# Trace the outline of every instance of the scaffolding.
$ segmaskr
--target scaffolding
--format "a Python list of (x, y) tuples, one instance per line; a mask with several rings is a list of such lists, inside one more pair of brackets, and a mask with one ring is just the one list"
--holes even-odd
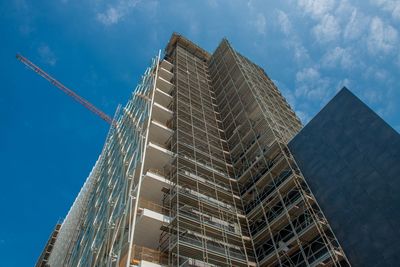
[(211, 58), (210, 71), (220, 113), (232, 159), (235, 174), (238, 184), (243, 207), (243, 211), (246, 216), (258, 266), (316, 266), (320, 265), (341, 266), (350, 266), (330, 227), (309, 188), (286, 144), (301, 128), (300, 120), (296, 116), (286, 101), (263, 70), (238, 53), (232, 48), (227, 40), (223, 40)]
[(171, 107), (174, 113), (172, 125), (174, 133), (170, 141), (171, 150), (176, 156), (171, 163), (169, 178), (171, 182), (164, 199), (164, 205), (170, 209), (170, 223), (164, 227), (160, 240), (160, 249), (169, 254), (169, 266), (243, 266), (256, 265), (255, 260), (252, 256), (252, 247), (247, 228), (242, 227), (245, 218), (241, 211), (241, 203), (236, 186), (233, 179), (233, 170), (219, 115), (216, 110), (216, 99), (211, 87), (210, 78), (208, 74), (208, 62), (210, 55), (206, 52), (185, 39), (175, 35), (166, 50), (168, 59), (174, 66), (174, 99)]
[(50, 266), (115, 266), (122, 267), (154, 265), (161, 266), (196, 266), (200, 267), (235, 266), (349, 266), (347, 259), (308, 186), (286, 144), (301, 129), (301, 123), (278, 90), (262, 69), (235, 51), (225, 38), (212, 55), (178, 34), (174, 34), (166, 47), (164, 57), (159, 56), (153, 60), (129, 102), (115, 118), (116, 126), (111, 129), (99, 159), (63, 223), (49, 259)]
[(131, 98), (120, 114), (116, 113), (115, 122), (115, 127), (111, 127), (101, 154), (86, 182), (62, 224), (59, 234), (49, 261), (49, 266), (111, 266), (126, 254), (129, 244), (128, 239), (134, 224), (131, 223), (133, 211), (132, 190), (138, 183), (138, 170), (141, 165), (144, 148), (144, 136), (146, 132), (146, 125), (150, 108), (150, 102), (146, 99), (152, 91), (155, 78), (154, 70), (158, 64), (158, 58), (155, 58), (143, 76), (141, 82), (135, 90)]

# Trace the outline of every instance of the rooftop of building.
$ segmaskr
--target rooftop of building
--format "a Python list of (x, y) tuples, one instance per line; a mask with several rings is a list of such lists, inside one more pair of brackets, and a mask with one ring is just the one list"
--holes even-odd
[(171, 37), (165, 49), (165, 54), (167, 58), (170, 57), (171, 54), (178, 43), (184, 47), (195, 55), (202, 59), (206, 61), (210, 59), (211, 55), (211, 54), (179, 33), (174, 32)]
[[(175, 47), (178, 43), (189, 51), (193, 53), (193, 54), (206, 61), (210, 60), (211, 56), (212, 58), (212, 53), (210, 53), (193, 42), (184, 36), (176, 32), (174, 32), (171, 36), (169, 41), (165, 49), (165, 54), (166, 58), (169, 58)], [(236, 53), (250, 62), (265, 74), (266, 74), (263, 68), (258, 65), (246, 57), (239, 53), (235, 50)], [(233, 49), (228, 40), (224, 37), (221, 41), (218, 46), (220, 46), (223, 44), (229, 45), (228, 46)]]

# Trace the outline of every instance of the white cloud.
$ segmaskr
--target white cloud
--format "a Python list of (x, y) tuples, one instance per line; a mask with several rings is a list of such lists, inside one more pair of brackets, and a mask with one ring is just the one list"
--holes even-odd
[(264, 15), (260, 13), (258, 14), (257, 15), (256, 20), (253, 22), (257, 32), (262, 35), (265, 35), (266, 31), (266, 19)]
[(296, 62), (300, 63), (304, 63), (308, 61), (309, 61), (309, 55), (308, 51), (303, 45), (301, 40), (298, 36), (296, 32), (294, 30), (291, 22), (288, 15), (284, 12), (281, 10), (277, 10), (277, 21), (280, 29), (284, 34), (287, 37), (285, 41), (287, 46), (293, 53), (294, 58)]
[(101, 22), (106, 25), (110, 25), (118, 23), (121, 18), (123, 17), (123, 13), (119, 11), (115, 8), (114, 7), (110, 7), (105, 11), (107, 12), (97, 14), (97, 19)]
[(320, 78), (320, 75), (318, 71), (314, 68), (306, 68), (302, 70), (298, 72), (297, 72), (296, 76), (296, 80), (299, 82), (306, 82), (310, 80), (315, 80)]
[(337, 17), (341, 19), (345, 19), (350, 16), (354, 10), (358, 10), (353, 5), (348, 2), (348, 0), (341, 0), (336, 9), (334, 13), (335, 13)]
[[(391, 81), (390, 75), (388, 71), (382, 68), (375, 66), (370, 66), (365, 70), (364, 75), (366, 77), (371, 78), (376, 81), (380, 81), (386, 83), (390, 83)], [(387, 84), (388, 86), (389, 88), (389, 84)]]
[(336, 86), (337, 90), (343, 89), (341, 88), (345, 87), (347, 87), (345, 88), (351, 89), (350, 86), (351, 88), (350, 84), (351, 86), (351, 81), (347, 78), (344, 79), (338, 82), (337, 87)]
[(285, 35), (289, 35), (292, 31), (292, 26), (290, 21), (286, 13), (280, 10), (278, 10), (278, 22), (280, 27), (282, 31)]
[(400, 20), (400, 1), (398, 0), (371, 0), (370, 2), (375, 5), (379, 7), (384, 11), (389, 12), (395, 20)]
[(388, 116), (392, 116), (398, 114), (399, 97), (400, 95), (398, 90), (396, 78), (387, 69), (380, 67), (374, 66), (370, 66), (366, 71), (364, 76), (369, 78), (373, 83), (364, 87), (360, 94), (366, 101), (369, 106), (374, 106), (378, 114), (382, 117)]
[(350, 19), (347, 23), (345, 28), (343, 32), (343, 36), (345, 40), (355, 40), (359, 39), (362, 34), (367, 30), (368, 26), (369, 19), (360, 12), (355, 7), (352, 12), (350, 18)]
[(328, 78), (322, 77), (320, 73), (316, 68), (311, 67), (309, 68), (305, 68), (300, 71), (296, 72), (296, 89), (295, 93), (298, 98), (302, 96), (314, 101), (319, 100), (321, 101), (326, 100), (329, 93), (330, 82)]
[(299, 0), (298, 3), (299, 7), (303, 10), (305, 14), (310, 15), (313, 19), (317, 21), (317, 24), (312, 28), (312, 32), (316, 40), (321, 43), (324, 43), (336, 40), (340, 36), (341, 30), (339, 23), (336, 17), (331, 14), (334, 12), (335, 4), (336, 6), (335, 0)]
[(294, 43), (293, 46), (294, 58), (297, 62), (301, 62), (304, 63), (310, 60), (310, 57), (308, 51), (302, 44), (298, 43)]
[(300, 119), (303, 124), (304, 124), (308, 123), (311, 118), (311, 117), (308, 111), (309, 111), (306, 104), (306, 106), (302, 105), (302, 101), (301, 101), (298, 96), (297, 98), (294, 93), (295, 93), (294, 90), (289, 89), (285, 84), (279, 81), (275, 80), (273, 80), (274, 84), (277, 86), (284, 96), (291, 107), (295, 112), (296, 114)]
[(381, 53), (387, 54), (391, 52), (398, 47), (398, 34), (397, 30), (390, 25), (386, 24), (378, 17), (374, 17), (371, 22), (368, 37), (367, 43), (368, 47), (368, 51), (373, 55)]
[(299, 0), (298, 3), (299, 6), (304, 9), (305, 12), (311, 15), (315, 18), (320, 18), (327, 14), (328, 13), (334, 8), (335, 2), (334, 0)]
[(352, 53), (350, 52), (350, 48), (343, 48), (338, 46), (333, 49), (329, 51), (323, 56), (322, 61), (322, 65), (326, 67), (340, 67), (346, 69), (351, 69), (354, 65)]
[(140, 0), (120, 0), (116, 5), (112, 6), (111, 5), (103, 12), (101, 12), (97, 13), (97, 20), (101, 22), (102, 24), (107, 25), (111, 25), (116, 24), (122, 20), (126, 15), (130, 13), (132, 9), (133, 9), (139, 4)]
[(341, 30), (338, 22), (333, 15), (327, 14), (325, 15), (324, 15), (320, 22), (313, 28), (313, 32), (317, 41), (321, 43), (323, 43), (331, 41), (335, 41), (340, 36)]
[(283, 95), (286, 99), (289, 104), (290, 104), (292, 108), (296, 107), (296, 98), (294, 95), (294, 94), (293, 90), (289, 89), (283, 82), (277, 80), (273, 80), (273, 82), (279, 89)]
[(57, 60), (57, 59), (54, 53), (49, 47), (48, 45), (44, 44), (43, 44), (38, 47), (38, 52), (40, 57), (42, 61), (49, 65), (53, 66), (56, 64)]
[(375, 74), (376, 79), (383, 81), (385, 81), (388, 77), (389, 76), (387, 71), (383, 69), (380, 69), (376, 71)]
[(367, 88), (368, 89), (364, 89), (362, 92), (363, 97), (367, 100), (368, 103), (373, 104), (382, 103), (380, 102), (384, 101), (384, 96), (381, 91), (379, 91), (375, 89)]

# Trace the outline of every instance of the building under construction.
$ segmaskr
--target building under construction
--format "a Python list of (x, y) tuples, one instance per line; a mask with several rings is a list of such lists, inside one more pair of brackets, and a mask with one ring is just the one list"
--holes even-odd
[(178, 34), (173, 34), (163, 54), (155, 57), (127, 104), (117, 112), (101, 154), (59, 230), (51, 251), (45, 262), (38, 262), (38, 266), (208, 266), (350, 266), (349, 261), (310, 189), (287, 144), (302, 128), (301, 122), (264, 70), (233, 49), (225, 38), (212, 55)]

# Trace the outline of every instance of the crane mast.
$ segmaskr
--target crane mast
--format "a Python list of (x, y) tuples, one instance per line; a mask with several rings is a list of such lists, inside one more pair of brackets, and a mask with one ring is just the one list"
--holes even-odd
[(79, 103), (92, 112), (98, 116), (106, 122), (111, 125), (114, 125), (115, 123), (112, 118), (97, 108), (95, 106), (85, 99), (77, 94), (73, 91), (65, 86), (60, 82), (51, 76), (43, 70), (26, 58), (19, 54), (17, 54), (16, 57), (18, 60), (37, 73), (52, 84)]

